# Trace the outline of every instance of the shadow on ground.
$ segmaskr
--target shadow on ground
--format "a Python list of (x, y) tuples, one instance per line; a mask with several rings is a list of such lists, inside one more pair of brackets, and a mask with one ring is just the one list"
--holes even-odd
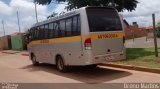
[(42, 64), (39, 66), (35, 66), (29, 65), (22, 68), (20, 69), (28, 69), (26, 70), (30, 72), (39, 71), (43, 71), (55, 74), (61, 76), (72, 79), (82, 82), (87, 83), (102, 83), (117, 79), (131, 75), (131, 73), (124, 71), (117, 70), (104, 68), (99, 66), (96, 68), (89, 69), (88, 67), (76, 67), (72, 68), (70, 72), (66, 73), (59, 73), (61, 72), (57, 71), (56, 66), (48, 64)]

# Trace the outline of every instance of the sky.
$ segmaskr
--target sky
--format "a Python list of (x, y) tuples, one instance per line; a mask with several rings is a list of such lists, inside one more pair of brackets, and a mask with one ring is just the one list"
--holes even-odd
[[(19, 31), (18, 27), (17, 14), (17, 10), (19, 13), (20, 24), (21, 32), (27, 31), (26, 30), (29, 28), (35, 23), (36, 23), (35, 14), (35, 8), (34, 10), (35, 4), (34, 6), (33, 0), (0, 0), (0, 36), (4, 35), (3, 34), (2, 26), (1, 22), (3, 19), (4, 23), (5, 31), (6, 35), (12, 34)], [(141, 26), (151, 26), (152, 24), (152, 13), (155, 13), (156, 15), (156, 20), (157, 22), (160, 21), (160, 11), (159, 7), (160, 3), (160, 0), (138, 0), (139, 2), (135, 11), (129, 12), (125, 10), (126, 11), (120, 13), (122, 14), (124, 19), (126, 19), (129, 24), (132, 24), (132, 22), (136, 22)], [(42, 21), (46, 19), (46, 17), (53, 13), (54, 12), (59, 13), (63, 11), (66, 5), (64, 4), (60, 4), (50, 3), (52, 4), (41, 6), (43, 5), (37, 5), (38, 19), (38, 21)]]

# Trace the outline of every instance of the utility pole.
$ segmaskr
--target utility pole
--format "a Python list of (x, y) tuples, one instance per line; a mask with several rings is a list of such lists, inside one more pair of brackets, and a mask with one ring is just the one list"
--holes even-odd
[(37, 24), (38, 23), (38, 19), (37, 12), (37, 4), (35, 2), (35, 8), (36, 20)]
[(154, 41), (155, 49), (155, 56), (158, 57), (158, 52), (157, 41), (156, 32), (155, 19), (155, 14), (152, 14), (153, 24), (154, 37)]
[(4, 25), (4, 21), (2, 19), (2, 24), (4, 35), (5, 37), (5, 30)]
[(19, 16), (18, 10), (17, 12), (17, 18), (18, 22), (19, 32), (21, 32), (20, 27)]

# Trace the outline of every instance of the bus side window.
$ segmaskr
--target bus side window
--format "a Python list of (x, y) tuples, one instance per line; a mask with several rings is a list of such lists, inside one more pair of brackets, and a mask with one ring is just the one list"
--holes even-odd
[(42, 28), (38, 27), (38, 34), (39, 32), (38, 36), (38, 40), (42, 39), (41, 38), (41, 29)]
[(34, 34), (35, 32), (34, 36), (34, 40), (38, 39), (37, 38), (37, 27), (35, 27), (34, 30), (35, 31)]
[(34, 36), (33, 40), (36, 40), (36, 27), (34, 27)]
[(31, 39), (33, 42), (34, 38), (34, 28), (32, 28), (31, 31)]
[(39, 27), (37, 27), (37, 33), (36, 40), (40, 39), (39, 38)]
[(74, 16), (73, 19), (73, 23), (72, 21), (73, 25), (72, 34), (74, 37), (76, 35), (77, 23), (77, 16)]
[(32, 27), (29, 31), (29, 38), (31, 42), (32, 40)]
[(77, 33), (75, 34), (80, 35), (81, 33), (81, 22), (79, 14), (77, 17), (77, 26), (78, 24), (77, 29)]
[(54, 34), (55, 32), (54, 37), (59, 37), (59, 26), (58, 22), (55, 22), (54, 25)]
[(72, 18), (68, 18), (67, 20), (66, 18), (66, 36), (71, 36), (72, 34), (71, 30), (72, 32)]
[(48, 24), (46, 24), (44, 28), (44, 39), (46, 39), (50, 36), (48, 36), (49, 27), (48, 29)]
[(65, 20), (60, 20), (59, 24), (59, 28), (60, 32), (59, 30), (60, 33), (60, 35), (59, 33), (60, 37), (65, 37)]
[(72, 35), (75, 36), (80, 35), (80, 21), (79, 14), (78, 16), (74, 16), (73, 19), (73, 26)]
[(31, 41), (31, 28), (30, 30), (29, 28), (27, 37), (29, 42)]
[(34, 31), (33, 33), (34, 28), (32, 28), (31, 31), (31, 39), (33, 42), (34, 35)]
[(44, 25), (43, 25), (41, 26), (40, 27), (40, 39), (44, 39)]
[(53, 23), (49, 23), (49, 38), (53, 38), (54, 36), (54, 29), (53, 31), (54, 27), (54, 24)]

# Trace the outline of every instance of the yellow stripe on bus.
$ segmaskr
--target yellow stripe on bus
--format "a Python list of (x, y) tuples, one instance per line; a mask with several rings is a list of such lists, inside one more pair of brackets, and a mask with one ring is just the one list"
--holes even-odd
[(69, 37), (57, 38), (47, 39), (41, 40), (33, 41), (28, 44), (28, 47), (35, 44), (43, 44), (56, 43), (61, 43), (72, 42), (76, 42), (81, 41), (81, 36), (72, 36), (74, 37)]
[(94, 34), (83, 36), (81, 37), (84, 39), (91, 38), (93, 40), (98, 40), (105, 39), (109, 39), (122, 38), (125, 36), (124, 32), (117, 32), (115, 33), (104, 33), (98, 34)]
[(28, 44), (28, 47), (35, 44), (44, 44), (55, 43), (59, 43), (74, 42), (78, 42), (82, 40), (80, 39), (86, 40), (84, 39), (91, 38), (93, 40), (109, 39), (122, 38), (123, 38), (124, 34), (123, 32), (119, 32), (115, 33), (109, 33), (95, 34), (88, 35), (82, 36), (82, 39), (81, 36), (66, 37), (60, 38), (56, 38), (41, 40), (33, 41)]
[(93, 34), (91, 35), (91, 39), (96, 40), (105, 39), (109, 39), (122, 38), (124, 37), (124, 33), (123, 32), (119, 32), (117, 33), (111, 33), (97, 34)]

